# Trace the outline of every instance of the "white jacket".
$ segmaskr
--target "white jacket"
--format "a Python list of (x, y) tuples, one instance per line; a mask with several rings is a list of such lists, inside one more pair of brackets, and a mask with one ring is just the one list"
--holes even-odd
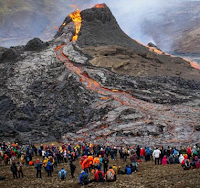
[(179, 158), (179, 161), (181, 164), (184, 159), (183, 155), (181, 154)]
[(159, 158), (161, 153), (162, 152), (158, 149), (157, 149), (153, 151), (153, 157), (155, 158)]

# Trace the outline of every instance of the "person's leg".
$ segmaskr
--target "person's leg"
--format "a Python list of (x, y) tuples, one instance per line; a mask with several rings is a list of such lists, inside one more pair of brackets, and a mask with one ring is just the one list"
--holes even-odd
[(21, 169), (21, 174), (23, 178), (24, 176), (23, 175), (23, 171)]
[(114, 176), (114, 181), (116, 181), (117, 180), (116, 173)]

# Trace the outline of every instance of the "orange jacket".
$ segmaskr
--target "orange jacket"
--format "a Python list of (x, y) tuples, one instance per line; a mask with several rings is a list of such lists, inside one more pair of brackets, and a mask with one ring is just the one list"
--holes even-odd
[(110, 170), (113, 174), (114, 175), (115, 175), (115, 171), (113, 169), (109, 169), (106, 174), (107, 176), (108, 174), (108, 173)]
[(95, 157), (93, 161), (93, 165), (96, 165), (94, 164), (98, 165), (100, 163), (100, 159), (97, 157)]
[(90, 166), (88, 159), (89, 158), (87, 158), (83, 161), (82, 166), (83, 171), (85, 168), (89, 168)]
[(88, 156), (88, 160), (90, 167), (93, 163), (93, 156)]

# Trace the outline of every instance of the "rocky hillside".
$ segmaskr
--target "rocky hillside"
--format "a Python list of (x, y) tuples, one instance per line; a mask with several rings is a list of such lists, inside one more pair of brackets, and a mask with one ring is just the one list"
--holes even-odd
[[(14, 140), (18, 142), (40, 142), (60, 140), (75, 142), (79, 140), (118, 144), (170, 144), (197, 143), (200, 139), (199, 135), (200, 125), (199, 112), (200, 108), (200, 83), (199, 70), (192, 68), (188, 62), (180, 58), (175, 58), (164, 54), (160, 55), (151, 51), (146, 47), (129, 38), (120, 28), (114, 16), (105, 4), (99, 8), (95, 7), (81, 12), (82, 26), (79, 34), (78, 41), (70, 42), (75, 32), (75, 26), (70, 17), (66, 17), (56, 36), (52, 41), (45, 43), (38, 39), (31, 40), (25, 47), (17, 47), (6, 50), (1, 56), (0, 71), (0, 140)], [(126, 62), (126, 69), (118, 64), (122, 59), (122, 63)], [(153, 75), (149, 73), (154, 69), (158, 70)], [(167, 70), (170, 74), (165, 73)]]
[(180, 53), (200, 53), (200, 37), (199, 33), (200, 27), (200, 1), (185, 1), (181, 2), (177, 1), (176, 2), (172, 2), (159, 10), (155, 12), (149, 11), (146, 19), (142, 21), (143, 27), (142, 25), (142, 30), (144, 34), (150, 36), (162, 50)]

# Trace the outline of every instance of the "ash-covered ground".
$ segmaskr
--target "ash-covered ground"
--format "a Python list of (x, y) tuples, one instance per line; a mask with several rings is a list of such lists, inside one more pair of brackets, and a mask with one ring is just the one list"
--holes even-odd
[(199, 115), (200, 105), (200, 71), (191, 67), (188, 62), (180, 58), (174, 58), (168, 55), (161, 55), (151, 52), (148, 48), (129, 38), (120, 28), (108, 7), (105, 5), (101, 8), (92, 8), (81, 12), (82, 26), (78, 41), (70, 42), (74, 34), (75, 26), (71, 19), (67, 17), (53, 40), (45, 44), (38, 39), (31, 40), (25, 47), (17, 47), (2, 51), (0, 55), (0, 140), (23, 142), (42, 142), (60, 140), (75, 142), (83, 140), (99, 143), (111, 143), (115, 145), (126, 144), (172, 144), (176, 145), (200, 142), (200, 119)]

